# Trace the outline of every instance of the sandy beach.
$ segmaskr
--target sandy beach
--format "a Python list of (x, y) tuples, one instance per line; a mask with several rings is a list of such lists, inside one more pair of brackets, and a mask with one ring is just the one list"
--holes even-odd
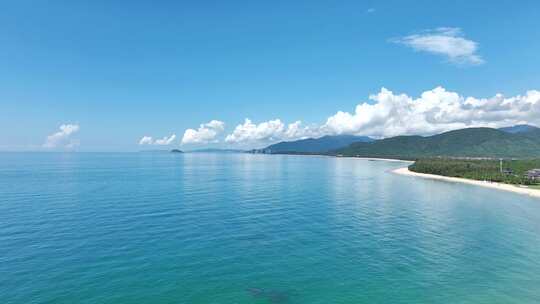
[(375, 158), (363, 157), (359, 157), (351, 156), (350, 158), (360, 159), (363, 160), (376, 161), (380, 161), (397, 162), (402, 162), (413, 163), (412, 161), (396, 159), (380, 158)]
[(451, 182), (462, 183), (485, 187), (500, 190), (512, 192), (520, 194), (528, 195), (534, 197), (540, 198), (540, 190), (523, 187), (507, 184), (493, 182), (473, 180), (461, 178), (443, 176), (430, 174), (418, 173), (410, 171), (407, 167), (394, 170), (393, 173), (410, 176)]

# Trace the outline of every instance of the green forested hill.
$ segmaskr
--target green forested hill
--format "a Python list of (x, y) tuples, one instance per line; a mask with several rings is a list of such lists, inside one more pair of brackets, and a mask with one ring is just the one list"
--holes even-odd
[(454, 157), (517, 158), (527, 158), (540, 157), (540, 138), (533, 134), (511, 133), (496, 129), (486, 128), (469, 128), (444, 133), (428, 137), (414, 136), (401, 136), (384, 139), (368, 143), (355, 143), (345, 148), (334, 151), (332, 154), (348, 156), (413, 159), (427, 157), (437, 157), (441, 156)]
[(297, 154), (326, 153), (326, 152), (342, 148), (356, 142), (369, 142), (374, 140), (370, 138), (362, 136), (346, 135), (338, 135), (334, 136), (325, 136), (318, 138), (311, 138), (287, 142), (282, 142), (271, 145), (261, 150), (262, 152), (272, 154)]

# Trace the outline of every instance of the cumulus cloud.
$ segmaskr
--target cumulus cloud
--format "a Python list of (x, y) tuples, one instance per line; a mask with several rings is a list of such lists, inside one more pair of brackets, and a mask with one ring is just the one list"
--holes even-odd
[(144, 136), (140, 139), (139, 144), (139, 145), (152, 144), (153, 142), (153, 138), (149, 136)]
[(297, 121), (286, 126), (280, 119), (271, 120), (257, 124), (253, 123), (250, 119), (245, 119), (244, 123), (237, 126), (231, 134), (227, 135), (225, 141), (229, 143), (247, 143), (268, 142), (297, 139), (318, 135), (318, 128), (303, 126), (301, 121)]
[[(300, 120), (287, 124), (278, 118), (257, 123), (247, 119), (242, 123), (237, 125), (224, 139), (225, 144), (252, 147), (256, 145), (260, 146), (280, 141), (287, 141), (327, 135), (339, 135), (344, 134), (368, 136), (382, 138), (403, 135), (430, 135), (452, 130), (471, 127), (489, 127), (496, 128), (520, 124), (540, 125), (540, 90), (531, 90), (522, 95), (507, 97), (500, 94), (488, 98), (466, 97), (441, 87), (436, 87), (415, 97), (402, 93), (395, 93), (383, 87), (377, 94), (369, 95), (369, 101), (359, 103), (353, 112), (339, 111), (329, 117), (320, 125), (304, 125)], [(182, 139), (182, 144), (197, 144), (218, 143), (221, 138), (217, 137), (225, 131), (225, 124), (221, 121), (213, 120), (207, 123), (201, 124), (199, 128), (186, 130)], [(169, 144), (176, 138), (172, 135), (155, 141), (149, 135), (140, 139), (140, 144)]]
[(182, 144), (205, 144), (217, 141), (217, 136), (223, 132), (225, 128), (225, 123), (221, 121), (215, 120), (211, 121), (200, 125), (200, 126), (197, 130), (193, 129), (187, 129), (184, 133), (182, 140)]
[(436, 29), (424, 31), (420, 33), (411, 35), (396, 39), (392, 39), (391, 41), (408, 46), (418, 51), (422, 51), (446, 57), (451, 62), (459, 64), (465, 64), (478, 65), (484, 63), (484, 60), (477, 53), (478, 47), (478, 43), (474, 41), (465, 38), (460, 28), (441, 27)]
[(424, 92), (416, 99), (404, 94), (396, 94), (384, 88), (377, 94), (370, 96), (371, 103), (364, 102), (358, 105), (353, 113), (339, 111), (334, 115), (328, 118), (326, 122), (321, 128), (321, 132), (328, 134), (353, 134), (383, 137), (418, 134), (423, 135), (433, 134), (450, 130), (469, 127), (500, 127), (523, 123), (540, 124), (540, 91), (532, 90), (523, 95), (506, 98), (500, 94), (490, 98), (484, 98), (464, 97), (455, 92), (448, 91), (441, 87)]
[(156, 139), (154, 143), (156, 145), (168, 145), (172, 143), (176, 137), (176, 135), (174, 134), (170, 135), (172, 136), (166, 137), (166, 136), (161, 139)]
[(370, 102), (363, 102), (357, 105), (354, 112), (339, 111), (335, 114), (327, 118), (326, 122), (318, 126), (305, 126), (299, 121), (286, 125), (279, 119), (271, 120), (257, 124), (246, 118), (244, 123), (237, 126), (232, 133), (225, 137), (225, 142), (233, 144), (249, 143), (254, 144), (323, 136), (346, 134), (370, 136), (380, 138), (402, 135), (430, 135), (456, 129), (471, 127), (491, 127), (495, 128), (526, 123), (540, 125), (540, 91), (532, 90), (525, 94), (507, 98), (500, 94), (487, 98), (464, 97), (456, 92), (448, 91), (441, 86), (424, 92), (419, 97), (414, 98), (406, 94), (396, 94), (383, 87), (379, 93), (369, 96)]
[(79, 141), (72, 138), (72, 135), (78, 132), (80, 128), (78, 124), (63, 124), (59, 127), (59, 131), (55, 133), (48, 136), (47, 137), (43, 146), (45, 148), (66, 148), (70, 149), (75, 147), (79, 145)]
[(155, 142), (151, 136), (143, 136), (139, 141), (139, 145), (169, 145), (175, 140), (176, 136), (177, 135), (173, 134), (168, 137), (166, 136), (160, 139), (156, 139)]

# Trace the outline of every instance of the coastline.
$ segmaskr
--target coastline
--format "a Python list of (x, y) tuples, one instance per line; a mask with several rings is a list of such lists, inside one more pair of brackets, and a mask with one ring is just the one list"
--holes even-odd
[(479, 186), (483, 187), (511, 192), (524, 195), (528, 195), (536, 198), (540, 198), (540, 190), (526, 188), (508, 184), (492, 182), (475, 180), (454, 177), (450, 177), (438, 175), (421, 173), (414, 172), (409, 170), (408, 167), (403, 167), (392, 171), (393, 173), (403, 175), (423, 178), (436, 180), (440, 180), (450, 182), (462, 183)]
[[(489, 188), (508, 192), (512, 192), (516, 194), (527, 195), (536, 198), (540, 198), (540, 189), (533, 189), (525, 187), (521, 187), (514, 185), (502, 183), (475, 180), (463, 178), (451, 177), (446, 176), (414, 172), (409, 170), (408, 166), (400, 168), (391, 171), (392, 173), (402, 175), (422, 178), (457, 183), (461, 183)], [(345, 156), (315, 155), (308, 155), (311, 156), (324, 156), (342, 158), (351, 158), (363, 160), (374, 161), (397, 162), (403, 162), (411, 164), (415, 161), (396, 159), (367, 157)]]
[(349, 158), (362, 159), (360, 160), (378, 161), (396, 162), (403, 162), (414, 163), (413, 161), (396, 159), (382, 158), (376, 158), (362, 157), (358, 157), (352, 156)]
[[(323, 154), (304, 154), (282, 153), (259, 153), (262, 155), (277, 155), (296, 156), (307, 157), (305, 156), (312, 157), (321, 157), (338, 158), (355, 159), (373, 161), (377, 161), (398, 162), (404, 162), (412, 164), (415, 161), (399, 159), (384, 158), (368, 157), (346, 156), (342, 156)], [(248, 153), (251, 154), (259, 154), (257, 153)]]

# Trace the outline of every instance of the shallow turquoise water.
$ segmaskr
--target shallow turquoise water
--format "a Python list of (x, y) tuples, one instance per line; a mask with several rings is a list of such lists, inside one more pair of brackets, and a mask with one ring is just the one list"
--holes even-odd
[(60, 154), (48, 153), (1, 153), (0, 158), (0, 303), (428, 303), (540, 303), (540, 200), (478, 187), (393, 175), (389, 171), (404, 164), (379, 161), (373, 162), (355, 159), (295, 156), (143, 153), (109, 154), (85, 153)]

